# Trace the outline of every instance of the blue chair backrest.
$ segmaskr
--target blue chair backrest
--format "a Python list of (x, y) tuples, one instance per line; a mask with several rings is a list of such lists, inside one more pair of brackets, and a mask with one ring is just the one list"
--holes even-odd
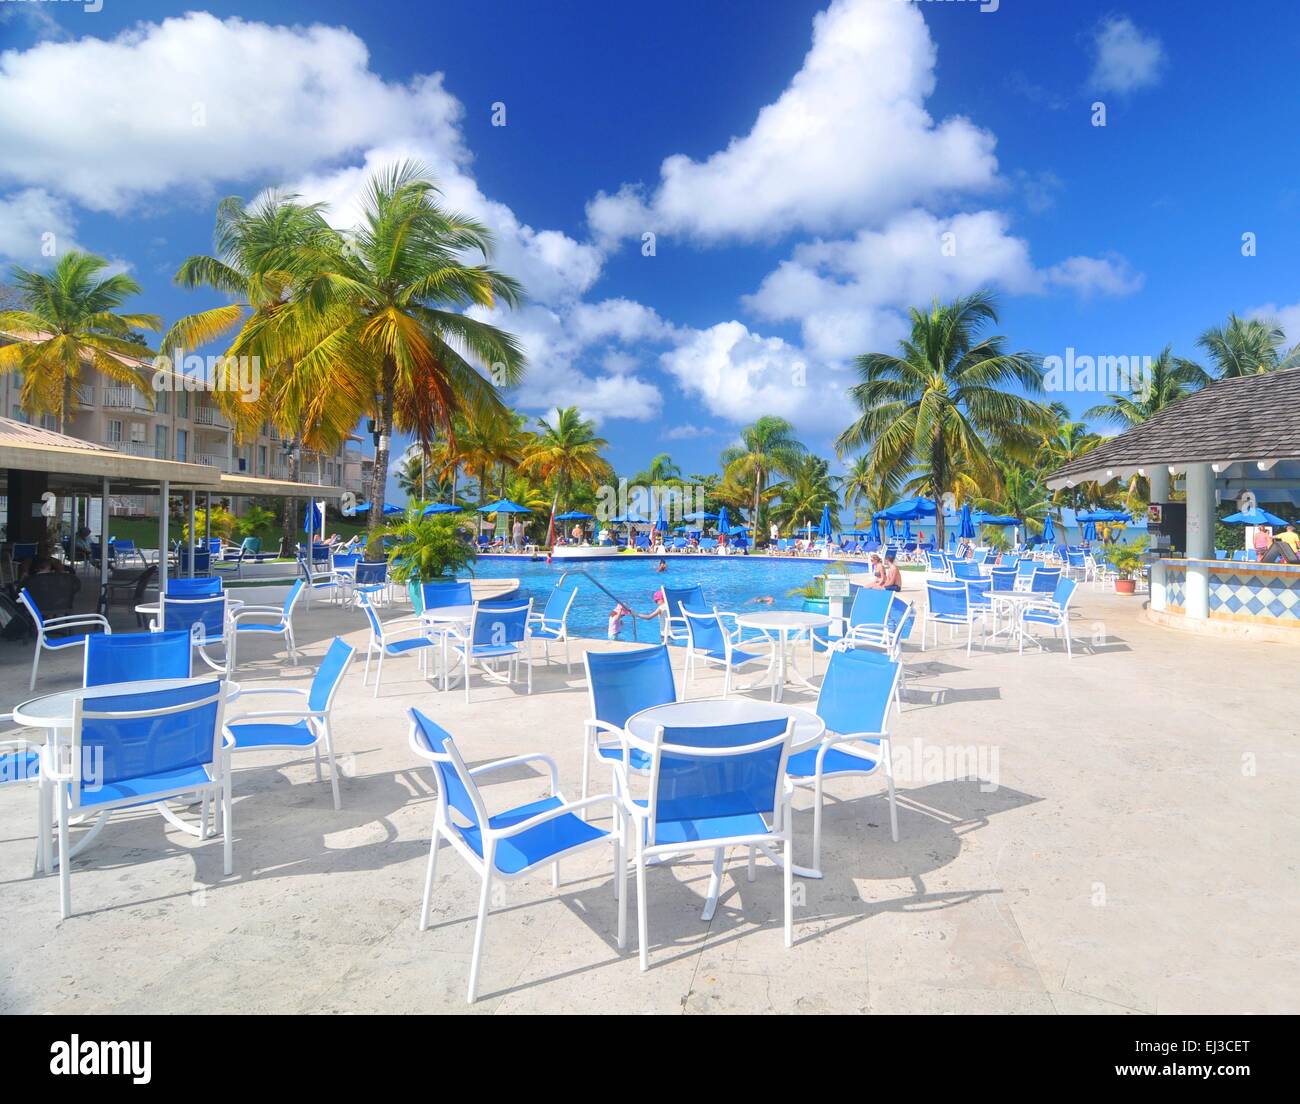
[(94, 634), (87, 637), (83, 673), (83, 687), (89, 687), (114, 683), (192, 677), (192, 658), (191, 635), (187, 630), (117, 634)]
[(115, 538), (110, 540), (110, 547), (119, 552), (136, 552), (135, 542), (131, 539)]
[(202, 627), (204, 640), (210, 643), (223, 640), (226, 622), (226, 595), (216, 595), (174, 598), (167, 594), (162, 600), (162, 627), (164, 631), (183, 631), (189, 635), (196, 624)]
[(1227, 556), (1227, 550), (1215, 548), (1215, 556), (1216, 560), (1225, 560)]
[(682, 616), (681, 610), (682, 604), (688, 604), (698, 608), (705, 608), (705, 601), (702, 588), (699, 584), (683, 588), (663, 587), (664, 602), (667, 608), (669, 617), (677, 618)]
[[(784, 779), (788, 740), (785, 734), (789, 723), (784, 717), (770, 720), (708, 727), (675, 727), (663, 729), (663, 748), (657, 751), (650, 784), (656, 822), (698, 820), (754, 814), (767, 815), (774, 811)], [(690, 755), (692, 747), (703, 750), (734, 749), (728, 754)]]
[(360, 554), (352, 553), (333, 553), (331, 559), (332, 567), (336, 570), (344, 569), (345, 570), (356, 567), (360, 563), (361, 559)]
[(1031, 578), (1038, 568), (1038, 563), (1031, 558), (1025, 558), (1017, 562), (1017, 573), (1019, 578)]
[(991, 604), (989, 595), (992, 585), (992, 579), (976, 579), (972, 578), (964, 580), (966, 586), (968, 602), (973, 609), (987, 609)]
[(825, 677), (819, 690), (815, 711), (825, 723), (828, 731), (838, 734), (863, 733), (877, 733), (886, 731), (889, 711), (895, 696), (895, 687), (900, 675), (901, 665), (880, 653), (858, 651), (838, 652), (832, 653)]
[(1254, 553), (1248, 550), (1234, 550), (1232, 557), (1233, 561), (1245, 562), (1255, 559)]
[(483, 806), (476, 786), (466, 770), (450, 734), (418, 710), (410, 709), (410, 714), (416, 735), (428, 750), (436, 756), (433, 765), (438, 778), (439, 790), (448, 807), (457, 812), (473, 827), (480, 827), (483, 817), (480, 812)]
[(576, 586), (557, 584), (551, 591), (547, 598), (542, 615), (544, 621), (551, 622), (561, 622), (566, 618), (572, 602), (576, 594)]
[(44, 619), (34, 599), (25, 586), (20, 593), (20, 601), (27, 606), (38, 627), (43, 627), (44, 623)]
[(1061, 576), (1061, 570), (1057, 568), (1046, 568), (1040, 567), (1034, 573), (1030, 588), (1032, 593), (1053, 593)]
[(166, 585), (167, 589), (166, 593), (169, 598), (188, 598), (214, 596), (223, 594), (223, 582), (220, 576), (200, 578), (169, 578)]
[(1077, 581), (1063, 576), (1057, 583), (1053, 593), (1053, 603), (1060, 608), (1065, 609), (1072, 598), (1077, 586)]
[(982, 576), (978, 565), (969, 561), (954, 562), (952, 569), (955, 578), (961, 580), (976, 579), (980, 579)]
[(378, 585), (386, 583), (388, 563), (385, 559), (381, 561), (361, 561), (356, 564), (355, 579), (357, 585)]
[(1067, 561), (1069, 566), (1073, 568), (1081, 568), (1085, 566), (1083, 551), (1075, 551), (1071, 550), (1067, 552)]
[[(35, 558), (37, 548), (37, 544), (33, 542), (23, 542), (21, 543), (14, 543), (11, 547), (11, 559), (15, 562), (21, 562)], [(98, 546), (92, 545), (92, 552)]]
[(927, 553), (928, 566), (931, 571), (938, 572), (946, 572), (947, 568), (946, 560), (941, 553)]
[[(222, 542), (220, 538), (208, 538), (206, 542), (208, 552), (211, 557), (220, 554)], [(118, 551), (124, 550), (119, 542)]]
[(930, 613), (965, 618), (968, 613), (968, 603), (966, 585), (961, 581), (939, 581), (927, 580), (928, 604)]
[(368, 620), (372, 633), (376, 640), (381, 640), (383, 636), (382, 626), (368, 595), (360, 591), (357, 595), (357, 600)]
[(476, 603), (473, 621), (472, 641), (475, 646), (483, 645), (498, 646), (521, 643), (526, 637), (528, 616), (531, 611), (531, 601), (524, 604), (499, 605), (489, 602)]
[[(211, 553), (204, 549), (196, 548), (193, 558), (193, 575), (207, 575), (210, 569)], [(189, 547), (182, 547), (178, 560), (180, 570), (188, 574), (190, 573), (190, 564)]]
[(994, 567), (990, 572), (991, 588), (993, 592), (1007, 592), (1014, 591), (1017, 574), (1016, 569), (1011, 567)]
[(904, 640), (908, 638), (915, 620), (915, 611), (910, 602), (902, 598), (896, 593), (891, 592), (891, 601), (886, 615), (885, 624), (891, 634), (898, 630), (901, 621), (902, 629), (899, 634), (900, 638)]
[[(79, 704), (80, 726), (74, 729), (72, 763), (79, 778), (70, 788), (75, 806), (81, 804), (81, 796), (118, 782), (181, 771), (212, 764), (218, 749), (222, 681), (215, 678), (196, 681), (174, 689), (92, 698)], [(101, 716), (113, 713), (131, 713), (130, 717)]]
[(626, 651), (602, 653), (587, 651), (585, 657), (593, 718), (621, 728), (630, 716), (645, 709), (677, 701), (675, 681), (668, 646), (660, 645)]
[(241, 543), (241, 552), (248, 554), (256, 554), (261, 551), (262, 543), (260, 538), (254, 537), (245, 537)]
[(300, 595), (305, 584), (303, 580), (298, 579), (293, 584), (282, 606), (282, 615), (286, 621), (291, 617), (293, 609)]
[(458, 580), (426, 582), (420, 585), (422, 603), (423, 609), (433, 609), (461, 605), (473, 605), (471, 582)]
[(886, 614), (890, 606), (894, 593), (883, 589), (862, 587), (857, 590), (849, 614), (849, 623), (851, 627), (861, 625), (880, 625), (884, 623)]
[(986, 548), (975, 551), (973, 558), (974, 563), (978, 565), (983, 566), (989, 558), (991, 552)]
[(706, 607), (685, 603), (682, 608), (691, 645), (694, 650), (715, 653), (720, 656), (726, 652), (728, 638), (720, 616), (713, 610)]
[(332, 704), (333, 697), (354, 654), (354, 649), (339, 638), (335, 637), (314, 676), (308, 695), (308, 707), (313, 711), (327, 711)]

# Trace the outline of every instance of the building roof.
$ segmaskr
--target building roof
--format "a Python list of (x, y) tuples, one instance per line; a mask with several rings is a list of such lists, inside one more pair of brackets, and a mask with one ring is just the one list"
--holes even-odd
[(1109, 438), (1092, 451), (1053, 473), (1047, 483), (1052, 489), (1085, 481), (1126, 478), (1142, 468), (1163, 464), (1178, 469), (1194, 463), (1212, 463), (1223, 469), (1234, 463), (1271, 462), (1300, 459), (1300, 368), (1215, 382), (1181, 400), (1141, 424)]

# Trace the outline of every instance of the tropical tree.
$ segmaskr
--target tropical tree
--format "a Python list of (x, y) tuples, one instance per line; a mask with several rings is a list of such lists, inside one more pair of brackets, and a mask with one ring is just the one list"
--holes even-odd
[(1216, 378), (1226, 379), (1300, 366), (1300, 344), (1287, 351), (1284, 347), (1286, 334), (1279, 326), (1260, 319), (1243, 319), (1231, 312), (1227, 324), (1207, 329), (1197, 340), (1196, 345), (1205, 351), (1213, 365)]
[(808, 523), (819, 524), (824, 507), (829, 507), (832, 527), (838, 530), (840, 526), (840, 498), (839, 493), (840, 477), (829, 474), (829, 461), (811, 454), (805, 454), (794, 461), (790, 468), (788, 480), (771, 488), (780, 496), (779, 502), (770, 512), (786, 530), (794, 530)]
[(529, 446), (517, 470), (524, 474), (536, 474), (548, 481), (556, 497), (559, 512), (566, 512), (575, 485), (584, 484), (594, 491), (602, 484), (613, 480), (613, 470), (602, 454), (609, 442), (596, 434), (594, 422), (583, 418), (576, 406), (557, 408), (553, 421), (538, 419), (539, 433)]
[[(848, 393), (861, 414), (835, 441), (840, 454), (866, 449), (872, 456), (871, 474), (883, 488), (898, 488), (913, 465), (922, 471), (921, 487), (937, 500), (954, 484), (957, 473), (964, 473), (986, 488), (996, 488), (1001, 477), (989, 445), (1015, 449), (1031, 447), (1035, 433), (1050, 423), (1051, 414), (1035, 400), (1003, 389), (1012, 384), (1031, 394), (1042, 392), (1041, 370), (1036, 358), (1025, 352), (1007, 353), (1002, 336), (980, 336), (982, 329), (998, 320), (994, 297), (986, 290), (945, 304), (935, 301), (928, 312), (912, 309), (910, 336), (900, 343), (898, 354), (865, 353), (855, 362), (859, 380)], [(941, 546), (945, 536), (942, 510), (936, 515), (936, 536)]]
[(153, 392), (149, 375), (121, 358), (142, 358), (153, 354), (135, 335), (140, 329), (156, 331), (162, 327), (157, 315), (119, 312), (123, 302), (142, 291), (140, 285), (126, 274), (100, 275), (109, 263), (101, 257), (72, 250), (61, 256), (50, 273), (38, 273), (14, 265), (11, 271), (18, 308), (0, 311), (0, 328), (17, 338), (0, 350), (0, 372), (23, 372), (19, 402), (30, 415), (52, 414), (58, 418), (61, 431), (65, 430), (74, 388), (86, 363), (91, 364), (104, 378), (139, 388), (151, 404)]
[(449, 515), (422, 516), (419, 503), (410, 505), (402, 517), (385, 524), (384, 535), (393, 538), (387, 554), (390, 562), (390, 575), (399, 583), (432, 581), (447, 576), (454, 576), (474, 561), (476, 554), (474, 547), (456, 535), (457, 521)]
[[(517, 282), (485, 264), (468, 264), (467, 256), (491, 257), (492, 235), (482, 224), (441, 207), (436, 186), (418, 163), (404, 162), (376, 172), (367, 186), (358, 227), (318, 238), (286, 252), (286, 267), (294, 292), (286, 307), (265, 320), (253, 319), (246, 344), (251, 352), (265, 341), (291, 369), (285, 388), (301, 400), (307, 422), (327, 417), (332, 406), (369, 413), (377, 439), (370, 498), (382, 503), (394, 431), (411, 432), (423, 449), (439, 434), (453, 435), (452, 417), (459, 411), (476, 418), (505, 410), (496, 388), (520, 382), (525, 358), (513, 336), (469, 314), (466, 308), (519, 304), (523, 295)], [(374, 539), (382, 523), (377, 511), (371, 511), (370, 528)], [(490, 367), (492, 379), (485, 377), (467, 357)]]
[(765, 414), (740, 431), (740, 444), (726, 449), (722, 455), (724, 483), (731, 481), (749, 486), (750, 519), (756, 534), (765, 531), (762, 510), (765, 504), (765, 490), (773, 475), (783, 476), (791, 473), (807, 449), (794, 435), (794, 427), (785, 419)]
[(1086, 418), (1104, 421), (1126, 428), (1142, 423), (1209, 382), (1209, 376), (1199, 365), (1173, 355), (1171, 346), (1166, 346), (1148, 371), (1144, 372), (1137, 390), (1130, 394), (1110, 394), (1106, 403), (1096, 405), (1085, 412)]
[[(1062, 404), (1053, 403), (1051, 408), (1057, 419), (1054, 426), (1043, 437), (1036, 456), (1036, 467), (1043, 472), (1050, 473), (1083, 456), (1097, 447), (1103, 439), (1101, 435), (1089, 430), (1086, 423), (1072, 420)], [(1053, 502), (1076, 509), (1099, 503), (1105, 495), (1102, 485), (1094, 481), (1088, 481), (1066, 488), (1062, 488), (1053, 494)]]
[(635, 484), (649, 486), (676, 483), (682, 481), (682, 473), (680, 467), (672, 462), (670, 455), (666, 453), (661, 453), (654, 456), (645, 470), (637, 473), (630, 481)]
[(998, 465), (1000, 474), (997, 495), (975, 499), (977, 507), (992, 515), (1006, 515), (1021, 519), (1027, 534), (1039, 534), (1043, 531), (1045, 520), (1052, 509), (1051, 499), (1038, 471), (1009, 460), (999, 460)]

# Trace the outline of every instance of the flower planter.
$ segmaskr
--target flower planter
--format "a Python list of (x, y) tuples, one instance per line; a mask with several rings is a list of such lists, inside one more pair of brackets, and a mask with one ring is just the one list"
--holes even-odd
[(1132, 579), (1116, 579), (1114, 584), (1116, 593), (1131, 595), (1135, 593), (1136, 589), (1136, 580)]

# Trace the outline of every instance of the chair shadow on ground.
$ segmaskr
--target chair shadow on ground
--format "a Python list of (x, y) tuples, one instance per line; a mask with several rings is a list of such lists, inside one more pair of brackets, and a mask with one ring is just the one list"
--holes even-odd
[[(883, 791), (838, 800), (828, 797), (823, 824), (823, 880), (795, 877), (797, 891), (802, 888), (805, 903), (795, 905), (794, 954), (800, 945), (890, 912), (925, 912), (953, 908), (1003, 891), (997, 886), (930, 891), (924, 877), (950, 864), (960, 852), (962, 837), (987, 825), (990, 818), (1043, 800), (1002, 786), (986, 792), (981, 778), (963, 778), (898, 790), (900, 840), (895, 845), (888, 836), (888, 804)], [(754, 882), (748, 881), (746, 848), (734, 846), (728, 853), (717, 910), (709, 923), (700, 918), (712, 864), (711, 854), (702, 852), (651, 865), (647, 872), (651, 970), (750, 938), (758, 927), (779, 930), (783, 923), (780, 869), (760, 855)], [(481, 995), (480, 999), (499, 998), (628, 961), (637, 955), (635, 880), (628, 875), (628, 945), (620, 952), (616, 939), (617, 917), (612, 875), (585, 880), (566, 892), (563, 883), (556, 897), (605, 943), (609, 957)], [(795, 862), (807, 861), (812, 829), (811, 793), (803, 790), (795, 809)], [(869, 900), (859, 882), (912, 882), (909, 893)], [(472, 914), (439, 919), (429, 930), (473, 923)], [(538, 901), (530, 900), (492, 912), (538, 907)]]

